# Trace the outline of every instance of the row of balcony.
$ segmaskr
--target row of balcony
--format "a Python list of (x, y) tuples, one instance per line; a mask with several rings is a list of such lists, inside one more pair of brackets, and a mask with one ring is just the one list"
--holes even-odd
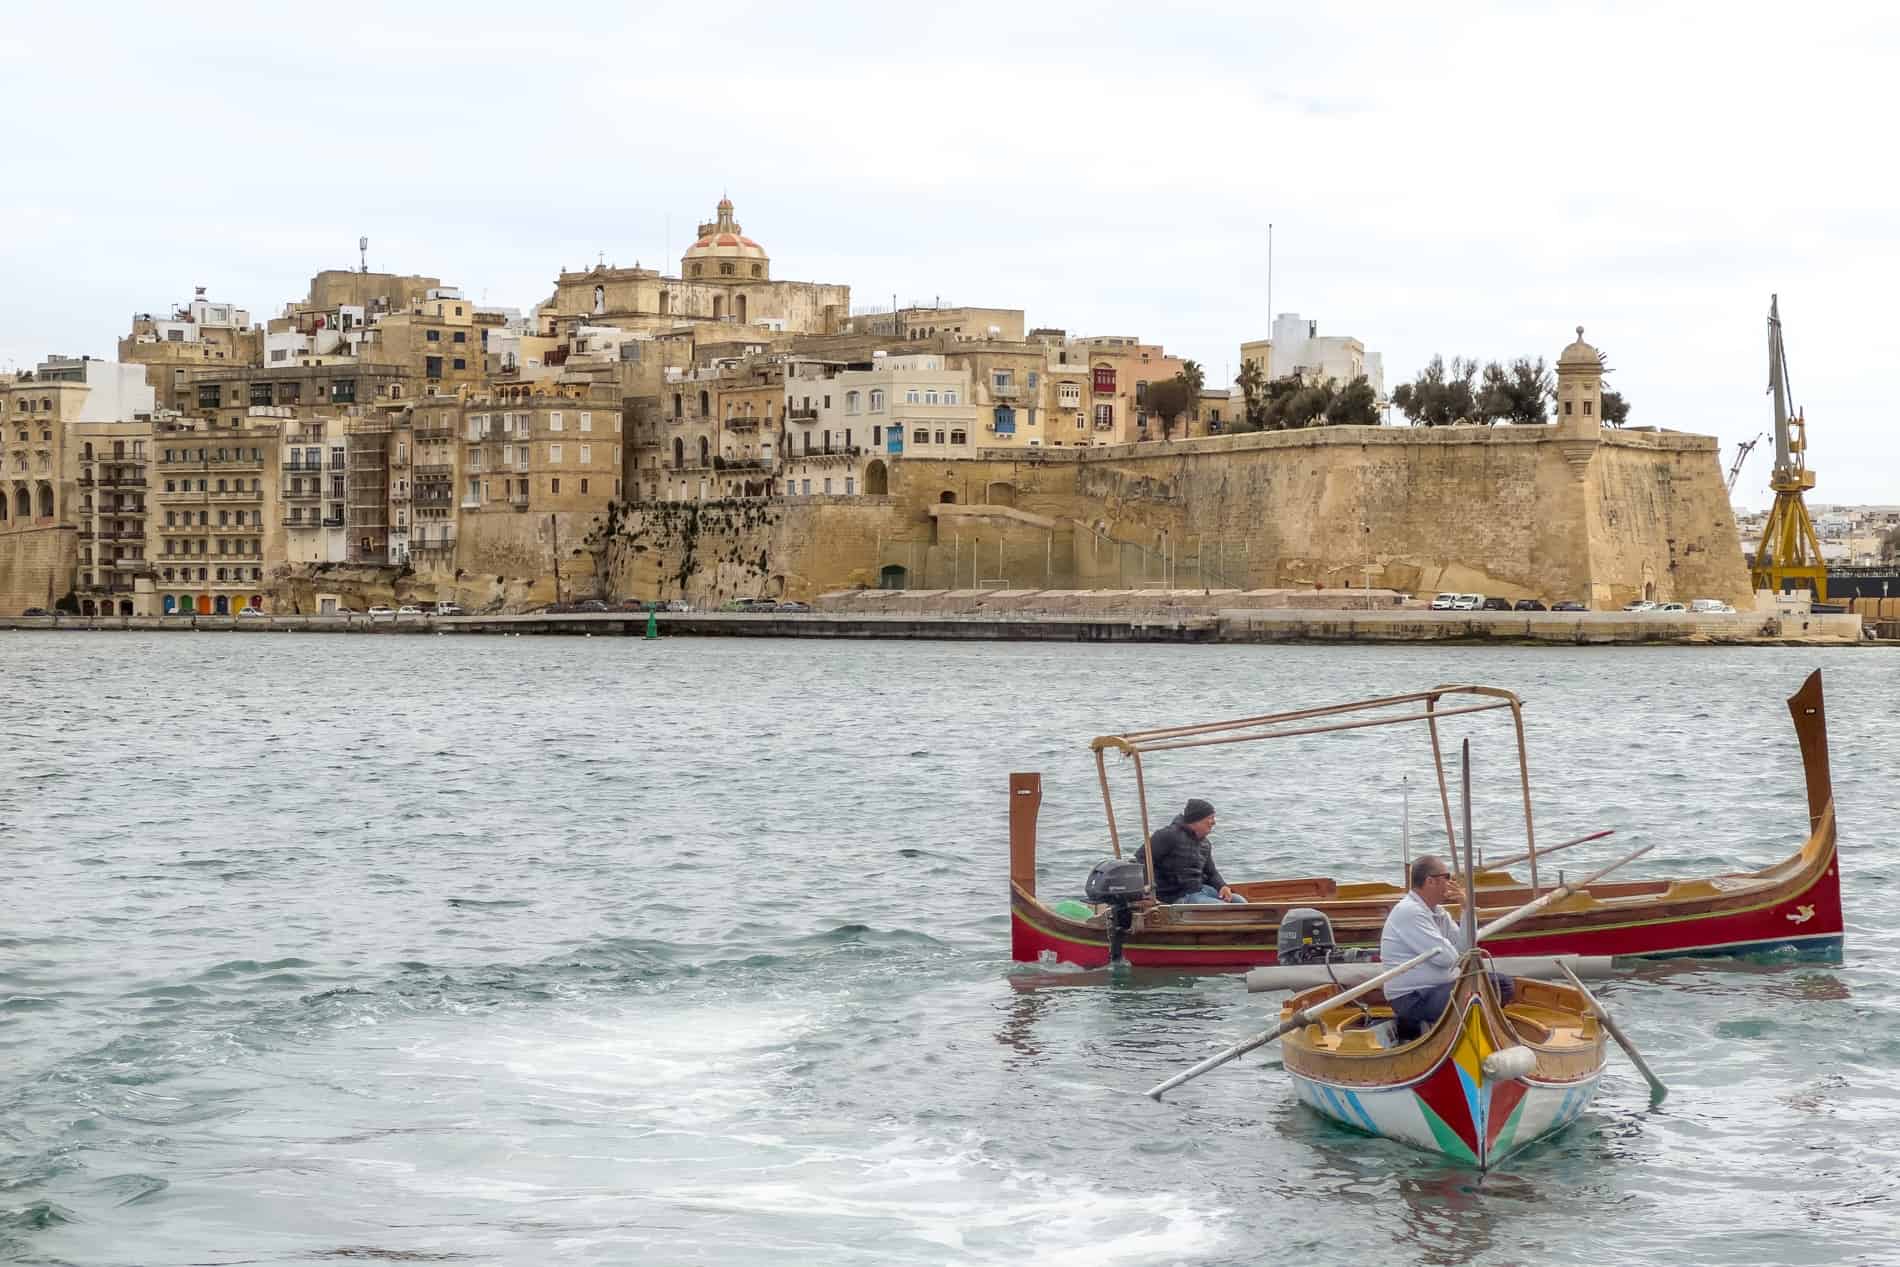
[(287, 513), (280, 520), (285, 527), (308, 529), (324, 528), (341, 528), (344, 523), (342, 516), (324, 516), (320, 518), (313, 516), (303, 516)]

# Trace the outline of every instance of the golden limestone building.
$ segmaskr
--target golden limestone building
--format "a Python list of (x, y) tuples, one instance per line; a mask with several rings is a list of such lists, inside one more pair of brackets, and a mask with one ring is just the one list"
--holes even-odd
[[(1028, 327), (1021, 310), (936, 303), (852, 313), (847, 285), (776, 280), (770, 256), (722, 200), (669, 276), (637, 266), (559, 273), (552, 297), (526, 313), (477, 305), (436, 276), (328, 269), (264, 324), (202, 292), (164, 317), (136, 314), (115, 363), (55, 358), (0, 385), (0, 611), (59, 606), (79, 614), (194, 615), (451, 599), (475, 610), (584, 598), (804, 597), (843, 586), (1124, 587), (1191, 575), (1206, 587), (1377, 585), (1614, 603), (1634, 597), (1749, 597), (1711, 440), (1600, 427), (1596, 352), (1579, 338), (1558, 361), (1557, 421), (1547, 427), (1336, 428), (1233, 435), (1233, 404), (1217, 384), (1171, 429), (1148, 408), (1151, 389), (1188, 368), (1156, 341)], [(1330, 348), (1310, 323), (1275, 331), (1274, 359), (1326, 365)]]

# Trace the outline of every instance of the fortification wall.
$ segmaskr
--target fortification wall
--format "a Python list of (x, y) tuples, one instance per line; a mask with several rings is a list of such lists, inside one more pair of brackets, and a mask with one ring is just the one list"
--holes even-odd
[[(1722, 598), (1746, 610), (1753, 602), (1712, 438), (1606, 432), (1596, 440), (1561, 439), (1555, 427), (1477, 428), (1334, 428), (1103, 448), (979, 450), (974, 460), (892, 462), (888, 496), (728, 503), (643, 503), (623, 509), (599, 542), (610, 595), (708, 600), (759, 595), (804, 599), (831, 589), (878, 585), (882, 574), (910, 587), (1374, 587), (1417, 593), (1459, 589), (1507, 598), (1580, 599), (1602, 608), (1646, 595), (1660, 599)], [(933, 516), (948, 501), (959, 510)]]
[(52, 609), (54, 603), (73, 592), (77, 554), (76, 530), (73, 526), (45, 524), (0, 532), (0, 613), (16, 616), (31, 606)]

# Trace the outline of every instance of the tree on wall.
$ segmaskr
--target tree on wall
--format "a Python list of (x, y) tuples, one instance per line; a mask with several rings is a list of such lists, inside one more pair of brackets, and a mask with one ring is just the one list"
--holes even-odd
[(1603, 425), (1620, 428), (1626, 423), (1630, 413), (1630, 406), (1619, 392), (1605, 390), (1601, 392), (1600, 405)]
[(1256, 362), (1246, 360), (1234, 384), (1241, 389), (1243, 400), (1243, 413), (1232, 429), (1236, 431), (1255, 432), (1266, 429), (1266, 417), (1267, 385), (1264, 375)]
[(1543, 360), (1520, 357), (1505, 365), (1493, 361), (1484, 367), (1482, 381), (1476, 399), (1478, 419), (1491, 424), (1504, 423), (1522, 425), (1543, 424), (1548, 421), (1546, 402), (1554, 398), (1554, 382)]
[(1158, 417), (1164, 438), (1170, 439), (1182, 416), (1191, 413), (1198, 404), (1198, 393), (1182, 374), (1175, 377), (1148, 385), (1144, 407)]
[(1448, 365), (1442, 356), (1436, 354), (1411, 383), (1403, 384), (1393, 393), (1393, 402), (1415, 425), (1438, 426), (1472, 422), (1478, 417), (1476, 379), (1479, 367), (1475, 360), (1455, 356)]

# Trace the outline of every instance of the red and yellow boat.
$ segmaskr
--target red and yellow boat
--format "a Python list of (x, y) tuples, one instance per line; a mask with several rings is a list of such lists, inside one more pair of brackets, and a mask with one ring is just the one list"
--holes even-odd
[[(1494, 955), (1716, 956), (1789, 950), (1826, 958), (1842, 954), (1844, 930), (1821, 674), (1817, 669), (1788, 701), (1802, 758), (1809, 818), (1806, 838), (1794, 853), (1767, 868), (1687, 878), (1604, 882), (1566, 898), (1483, 945)], [(1310, 907), (1329, 917), (1341, 947), (1376, 947), (1386, 914), (1405, 891), (1396, 884), (1306, 877), (1233, 883), (1248, 904), (1156, 904), (1150, 864), (1145, 898), (1122, 907), (1100, 906), (1084, 917), (1066, 901), (1067, 914), (1037, 897), (1036, 826), (1041, 797), (1041, 775), (1016, 772), (1010, 779), (1010, 867), (1013, 958), (1026, 962), (1052, 960), (1087, 967), (1107, 965), (1116, 940), (1127, 963), (1148, 968), (1235, 970), (1275, 963), (1278, 926), (1287, 910)], [(1528, 882), (1501, 868), (1477, 872), (1475, 898), (1481, 911), (1499, 912), (1523, 905), (1551, 886), (1540, 886), (1538, 853), (1532, 822), (1520, 700), (1509, 691), (1486, 686), (1443, 686), (1428, 691), (1298, 711), (1102, 736), (1093, 741), (1113, 852), (1122, 855), (1104, 757), (1117, 751), (1132, 761), (1143, 836), (1150, 834), (1143, 760), (1160, 752), (1410, 722), (1429, 730), (1451, 858), (1459, 859), (1440, 744), (1440, 723), (1461, 715), (1508, 709), (1516, 733), (1529, 866)]]

